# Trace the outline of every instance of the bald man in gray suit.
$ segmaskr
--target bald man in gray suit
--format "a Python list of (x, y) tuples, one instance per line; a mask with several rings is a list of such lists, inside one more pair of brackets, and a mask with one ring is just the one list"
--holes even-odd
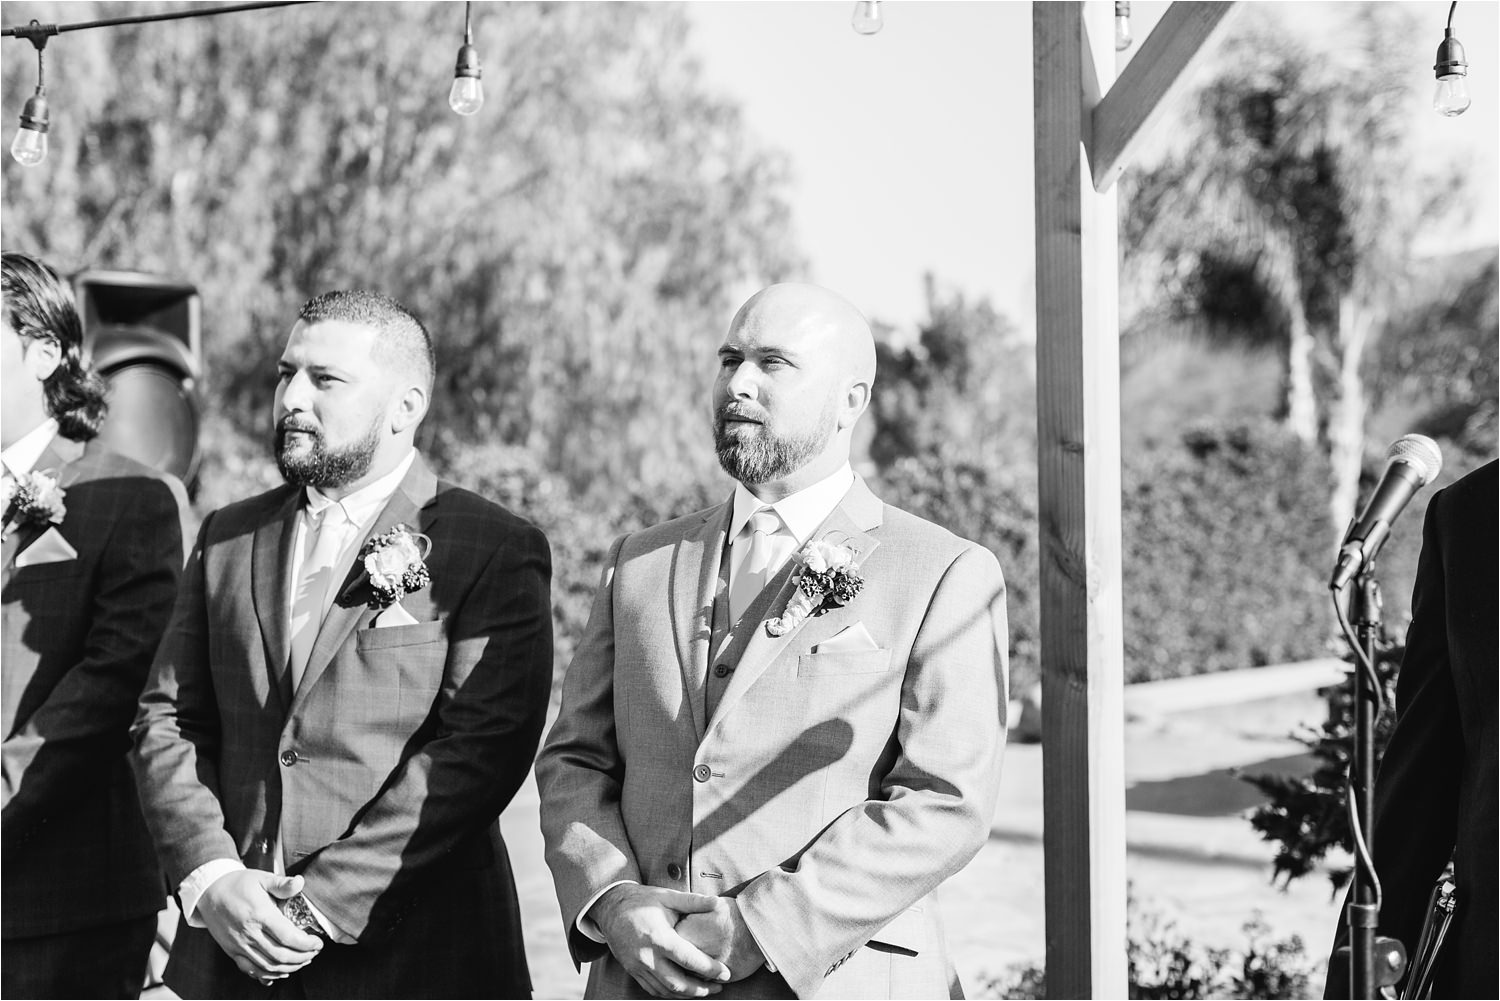
[(585, 636), (565, 678), (562, 708), (537, 765), (547, 849), (575, 962), (591, 962), (589, 997), (961, 997), (931, 894), (974, 856), (989, 834), (1005, 737), (1007, 638), (1002, 573), (991, 552), (880, 501), (849, 466), (852, 431), (871, 399), (876, 357), (868, 324), (852, 305), (826, 289), (778, 284), (756, 294), (739, 310), (722, 345), (711, 397), (720, 464), (738, 484), (723, 504), (621, 538), (611, 547)]

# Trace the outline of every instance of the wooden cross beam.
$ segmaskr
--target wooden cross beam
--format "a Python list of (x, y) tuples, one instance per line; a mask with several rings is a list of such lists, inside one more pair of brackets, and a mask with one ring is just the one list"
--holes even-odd
[(1039, 500), (1047, 989), (1049, 998), (1127, 997), (1121, 564), (1117, 197), (1112, 185), (1158, 117), (1162, 102), (1198, 54), (1231, 5), (1175, 2), (1118, 81), (1114, 81), (1112, 2), (1042, 2), (1033, 5)]

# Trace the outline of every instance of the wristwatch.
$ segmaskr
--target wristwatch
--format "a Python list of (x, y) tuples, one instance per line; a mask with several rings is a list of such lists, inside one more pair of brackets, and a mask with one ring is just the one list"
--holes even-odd
[(328, 933), (316, 916), (306, 898), (301, 892), (282, 902), (282, 908), (285, 915), (298, 929), (324, 939), (329, 939)]

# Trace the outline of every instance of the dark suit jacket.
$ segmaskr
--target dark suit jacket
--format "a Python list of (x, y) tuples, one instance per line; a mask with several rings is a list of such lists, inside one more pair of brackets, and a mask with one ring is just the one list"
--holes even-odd
[(9, 938), (56, 934), (147, 916), (161, 908), (165, 895), (127, 761), (130, 723), (143, 682), (168, 618), (183, 558), (179, 503), (186, 502), (179, 483), (120, 456), (56, 437), (34, 468), (55, 471), (65, 492), (66, 515), (56, 530), (77, 553), (76, 558), (16, 567), (16, 560), (42, 538), (47, 526), (19, 524), (3, 544), (3, 565), (3, 777), (0, 857), (3, 865), (3, 935)]
[[(147, 816), (172, 887), (211, 858), (234, 857), (268, 870), (279, 831), (289, 872), (304, 875), (308, 899), (359, 944), (330, 946), (292, 980), (311, 997), (521, 997), (530, 993), (514, 884), (496, 819), (529, 771), (547, 705), (551, 679), (550, 558), (546, 540), (536, 528), (473, 493), (437, 481), (419, 457), (371, 530), (373, 536), (404, 522), (431, 538), (431, 584), (402, 600), (417, 624), (372, 627), (377, 611), (358, 602), (369, 593), (355, 560), (339, 600), (325, 618), (297, 691), (289, 689), (286, 571), (303, 491), (287, 486), (223, 509), (206, 520), (187, 568), (173, 619), (141, 700), (134, 757)], [(266, 991), (237, 970), (207, 932), (181, 926), (166, 981), (184, 997), (268, 996)]]
[[(1384, 892), (1378, 933), (1396, 937), (1411, 951), (1418, 941), (1432, 887), (1453, 852), (1459, 903), (1434, 983), (1436, 997), (1492, 998), (1497, 996), (1497, 756), (1497, 606), (1497, 550), (1497, 463), (1492, 461), (1433, 496), (1428, 510), (1412, 603), (1412, 619), (1397, 683), (1397, 723), (1381, 762), (1375, 794), (1374, 859)], [(1331, 969), (1330, 996), (1347, 996), (1345, 971)]]

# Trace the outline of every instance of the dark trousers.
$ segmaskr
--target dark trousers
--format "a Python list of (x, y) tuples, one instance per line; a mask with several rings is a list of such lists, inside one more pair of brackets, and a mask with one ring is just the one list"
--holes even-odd
[(35, 937), (5, 939), (0, 946), (0, 992), (6, 998), (52, 998), (75, 999), (105, 998), (138, 999), (144, 981), (148, 955), (155, 936), (156, 916), (151, 916), (78, 931)]

